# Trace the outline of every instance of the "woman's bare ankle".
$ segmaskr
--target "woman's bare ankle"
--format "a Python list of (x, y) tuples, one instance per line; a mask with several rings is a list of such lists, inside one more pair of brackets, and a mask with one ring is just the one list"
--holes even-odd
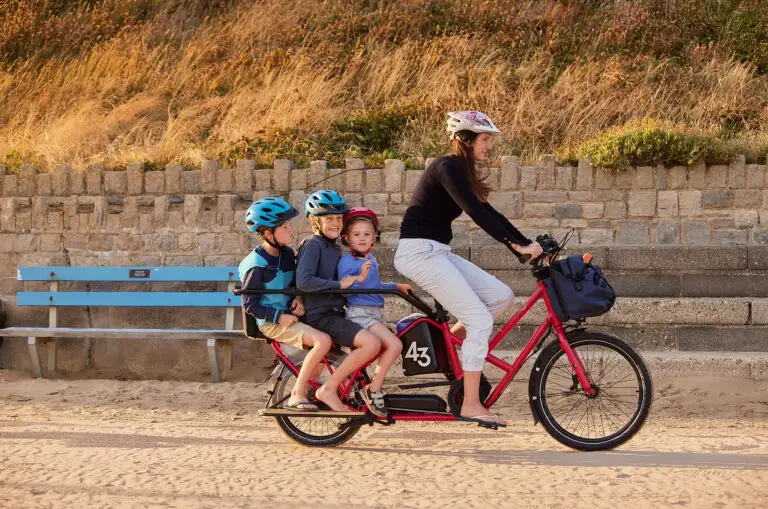
[(463, 405), (460, 412), (460, 416), (465, 417), (471, 418), (475, 418), (481, 416), (492, 416), (495, 418), (492, 420), (498, 420), (494, 413), (490, 410), (479, 404), (469, 406)]

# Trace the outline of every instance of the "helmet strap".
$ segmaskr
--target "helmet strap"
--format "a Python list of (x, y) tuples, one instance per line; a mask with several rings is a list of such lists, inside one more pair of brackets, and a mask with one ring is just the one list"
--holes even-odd
[(271, 246), (279, 250), (283, 247), (283, 246), (278, 243), (270, 241), (270, 240), (265, 237), (264, 240)]
[(372, 252), (372, 248), (370, 248), (366, 251), (365, 252), (361, 252), (353, 250), (350, 248), (351, 253), (357, 258), (361, 258), (363, 259), (367, 258), (370, 253)]
[(262, 233), (262, 240), (272, 247), (279, 250), (284, 246), (276, 242), (269, 239), (266, 234), (269, 232), (272, 233), (273, 240), (274, 238), (274, 228), (270, 228)]

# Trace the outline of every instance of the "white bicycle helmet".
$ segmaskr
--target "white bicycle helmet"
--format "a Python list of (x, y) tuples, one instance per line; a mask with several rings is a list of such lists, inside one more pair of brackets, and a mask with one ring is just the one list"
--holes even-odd
[(495, 125), (489, 117), (483, 113), (478, 111), (458, 111), (458, 112), (448, 112), (447, 130), (450, 134), (450, 140), (456, 139), (456, 134), (461, 131), (470, 131), (476, 133), (481, 133), (500, 134), (501, 132)]

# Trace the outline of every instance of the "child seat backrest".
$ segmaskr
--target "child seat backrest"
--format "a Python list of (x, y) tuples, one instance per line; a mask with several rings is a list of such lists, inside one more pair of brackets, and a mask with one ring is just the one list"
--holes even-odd
[(241, 307), (242, 311), (243, 317), (244, 334), (250, 339), (257, 340), (267, 340), (268, 338), (262, 334), (254, 317), (246, 312), (244, 307)]

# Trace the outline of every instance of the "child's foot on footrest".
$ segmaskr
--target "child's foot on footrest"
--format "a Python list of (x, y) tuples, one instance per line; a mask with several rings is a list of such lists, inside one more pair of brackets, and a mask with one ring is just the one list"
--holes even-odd
[(378, 417), (387, 417), (387, 410), (384, 398), (384, 392), (379, 392), (371, 391), (370, 386), (366, 386), (361, 390), (361, 395), (367, 407), (371, 412), (373, 414)]

